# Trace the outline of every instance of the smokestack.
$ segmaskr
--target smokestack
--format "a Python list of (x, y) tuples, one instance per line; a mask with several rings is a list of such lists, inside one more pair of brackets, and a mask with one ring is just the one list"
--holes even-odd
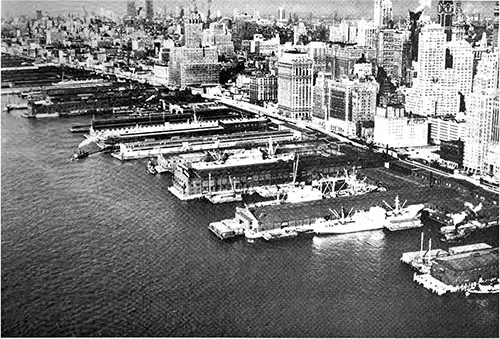
[(415, 11), (416, 12), (423, 11), (425, 7), (431, 8), (431, 0), (419, 0), (419, 5)]

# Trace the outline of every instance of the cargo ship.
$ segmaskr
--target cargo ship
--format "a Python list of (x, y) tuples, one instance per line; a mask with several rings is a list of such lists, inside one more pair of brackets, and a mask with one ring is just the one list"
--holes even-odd
[(384, 208), (376, 206), (372, 206), (368, 211), (358, 211), (351, 214), (352, 210), (346, 215), (343, 214), (343, 208), (341, 214), (331, 209), (330, 211), (336, 219), (318, 219), (314, 225), (312, 225), (312, 231), (317, 234), (341, 234), (375, 230), (383, 228), (386, 217), (386, 212)]

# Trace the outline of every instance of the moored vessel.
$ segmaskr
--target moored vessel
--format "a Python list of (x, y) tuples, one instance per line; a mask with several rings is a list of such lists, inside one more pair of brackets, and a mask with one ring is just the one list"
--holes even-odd
[(465, 293), (466, 297), (472, 294), (498, 294), (500, 290), (500, 286), (498, 278), (488, 282), (482, 281), (478, 282), (475, 287), (468, 289)]
[(313, 232), (317, 234), (341, 234), (375, 230), (384, 228), (385, 215), (386, 211), (382, 207), (374, 206), (367, 211), (360, 211), (354, 212), (351, 216), (352, 209), (345, 217), (343, 211), (341, 216), (337, 211), (330, 210), (335, 218), (327, 220), (326, 218), (322, 219), (318, 219), (312, 227)]

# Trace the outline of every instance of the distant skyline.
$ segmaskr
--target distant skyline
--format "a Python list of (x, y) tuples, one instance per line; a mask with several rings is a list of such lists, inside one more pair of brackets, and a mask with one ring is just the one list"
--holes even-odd
[[(260, 0), (256, 1), (240, 0), (213, 0), (211, 5), (212, 13), (220, 9), (223, 15), (232, 16), (234, 9), (252, 14), (254, 10), (258, 10), (261, 15), (271, 14), (277, 16), (278, 7), (283, 7), (287, 16), (294, 12), (300, 15), (307, 15), (311, 12), (315, 15), (325, 15), (337, 13), (338, 18), (346, 17), (371, 19), (373, 15), (373, 0), (325, 0), (305, 1), (301, 0), (283, 1), (270, 1)], [(112, 0), (106, 1), (84, 0), (1, 0), (1, 11), (2, 17), (26, 15), (34, 18), (36, 10), (46, 11), (53, 15), (63, 15), (68, 13), (83, 14), (82, 6), (89, 12), (99, 13), (100, 9), (110, 10), (121, 16), (126, 14), (126, 0)], [(462, 1), (463, 12), (467, 14), (478, 13), (483, 17), (492, 17), (495, 1), (473, 1)], [(394, 16), (406, 16), (408, 10), (416, 10), (422, 0), (393, 0)], [(165, 3), (168, 13), (174, 12), (175, 6), (189, 7), (191, 0), (154, 0), (155, 12), (163, 8)], [(431, 0), (431, 8), (426, 7), (424, 10), (427, 15), (435, 16), (437, 0)], [(196, 1), (199, 10), (205, 10), (207, 1)], [(145, 0), (136, 0), (136, 6), (145, 7)]]

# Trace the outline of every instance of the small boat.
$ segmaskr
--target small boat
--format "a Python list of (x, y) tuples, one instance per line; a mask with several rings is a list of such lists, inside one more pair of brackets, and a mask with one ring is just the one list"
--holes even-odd
[(147, 165), (147, 169), (149, 173), (153, 175), (157, 174), (157, 172), (155, 168), (155, 166), (152, 160), (149, 160)]
[(216, 204), (234, 202), (241, 201), (243, 200), (242, 195), (241, 193), (230, 191), (232, 192), (225, 192), (217, 193), (209, 195), (206, 197), (211, 203)]
[(266, 232), (262, 232), (262, 236), (266, 241), (282, 239), (283, 239), (295, 237), (299, 234), (294, 230), (290, 229), (280, 229), (271, 231)]
[(6, 110), (8, 111), (17, 110), (27, 109), (29, 108), (27, 104), (7, 104), (6, 106)]
[(489, 282), (485, 282), (481, 281), (477, 283), (475, 287), (470, 289), (465, 292), (466, 296), (468, 296), (472, 294), (495, 294), (499, 293), (500, 287), (500, 285), (498, 279), (493, 280), (495, 281)]
[(88, 152), (84, 152), (86, 151), (79, 150), (78, 152), (73, 154), (72, 160), (74, 161), (75, 160), (81, 159), (89, 156), (90, 153)]

